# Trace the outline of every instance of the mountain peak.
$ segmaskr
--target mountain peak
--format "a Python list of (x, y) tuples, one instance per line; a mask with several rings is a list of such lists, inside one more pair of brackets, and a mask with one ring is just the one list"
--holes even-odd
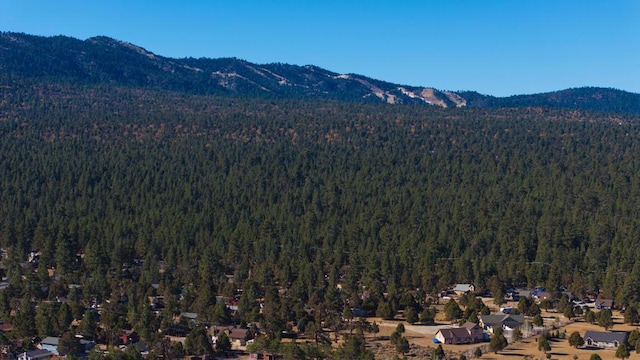
[(215, 59), (201, 58), (187, 58), (179, 59), (165, 58), (134, 44), (104, 36), (91, 37), (84, 41), (64, 36), (44, 37), (2, 31), (0, 35), (0, 74), (54, 81), (69, 81), (87, 83), (104, 83), (185, 92), (196, 94), (215, 94), (229, 96), (256, 96), (307, 99), (327, 99), (355, 102), (382, 102), (392, 104), (422, 104), (449, 108), (464, 107), (529, 107), (534, 106), (571, 108), (629, 113), (640, 113), (640, 95), (613, 89), (587, 87), (540, 94), (511, 96), (501, 98), (484, 95), (472, 91), (456, 92), (439, 90), (429, 87), (401, 85), (379, 80), (356, 74), (340, 74), (312, 65), (299, 66), (280, 63), (258, 64), (232, 57)]

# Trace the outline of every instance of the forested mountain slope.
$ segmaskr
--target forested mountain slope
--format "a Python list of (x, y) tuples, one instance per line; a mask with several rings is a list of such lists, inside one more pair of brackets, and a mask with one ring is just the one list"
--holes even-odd
[(523, 95), (500, 98), (479, 94), (473, 91), (457, 92), (439, 90), (423, 86), (395, 84), (355, 74), (340, 74), (311, 65), (301, 66), (277, 63), (273, 64), (255, 64), (235, 58), (201, 59), (188, 58), (178, 59), (167, 58), (130, 43), (101, 36), (90, 38), (84, 41), (65, 36), (43, 37), (17, 33), (0, 32), (0, 74), (43, 81), (65, 82), (73, 84), (106, 84), (175, 91), (191, 94), (246, 97), (302, 99), (327, 99), (351, 102), (431, 105), (450, 108), (463, 107), (549, 107), (635, 114), (640, 114), (640, 95), (614, 89), (587, 87), (540, 94)]
[[(141, 286), (160, 281), (162, 291), (185, 296), (183, 309), (199, 309), (217, 292), (235, 292), (224, 275), (235, 274), (235, 283), (259, 293), (275, 283), (287, 288), (290, 301), (301, 304), (334, 295), (336, 282), (343, 283), (341, 297), (349, 298), (366, 286), (371, 307), (387, 292), (394, 294), (417, 287), (432, 293), (453, 282), (473, 282), (480, 288), (515, 284), (544, 285), (551, 290), (565, 285), (578, 294), (600, 290), (626, 304), (639, 301), (640, 265), (637, 254), (640, 231), (640, 157), (640, 130), (637, 117), (541, 108), (507, 109), (443, 109), (434, 107), (275, 99), (267, 100), (187, 95), (181, 93), (108, 86), (43, 84), (4, 77), (0, 113), (0, 245), (10, 251), (5, 267), (10, 276), (20, 276), (19, 264), (33, 248), (41, 251), (40, 266), (55, 268), (63, 284), (80, 283), (104, 300), (122, 284), (109, 273), (137, 259), (145, 260), (138, 274)], [(14, 282), (15, 292), (40, 291), (38, 284), (48, 278)], [(60, 285), (41, 296), (51, 296), (67, 288)], [(74, 253), (82, 254), (82, 262), (74, 262)]]

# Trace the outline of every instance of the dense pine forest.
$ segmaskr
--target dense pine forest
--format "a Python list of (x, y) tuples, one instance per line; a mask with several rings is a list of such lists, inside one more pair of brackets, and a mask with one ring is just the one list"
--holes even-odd
[[(10, 286), (0, 294), (0, 316), (8, 318), (12, 299), (30, 299), (34, 302), (70, 296), (69, 285), (81, 285), (82, 293), (73, 295), (87, 306), (110, 299), (144, 303), (144, 295), (163, 295), (173, 312), (190, 311), (215, 315), (215, 295), (239, 298), (238, 322), (262, 321), (276, 333), (288, 321), (297, 321), (305, 306), (378, 308), (380, 302), (412, 293), (434, 294), (458, 281), (496, 292), (509, 286), (542, 286), (553, 291), (565, 287), (579, 295), (600, 292), (623, 306), (640, 302), (640, 262), (637, 255), (640, 236), (640, 117), (537, 107), (514, 109), (444, 109), (417, 105), (359, 104), (324, 100), (246, 99), (197, 95), (105, 85), (50, 84), (4, 76), (0, 92), (0, 244), (7, 253), (2, 265)], [(24, 268), (30, 252), (40, 253), (33, 273)], [(144, 311), (130, 304), (131, 325), (143, 319)], [(278, 303), (261, 314), (256, 298)]]

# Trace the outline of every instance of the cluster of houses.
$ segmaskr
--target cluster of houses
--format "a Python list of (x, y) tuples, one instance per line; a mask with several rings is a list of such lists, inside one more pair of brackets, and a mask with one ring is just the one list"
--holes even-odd
[[(60, 337), (46, 337), (37, 344), (37, 349), (16, 354), (17, 360), (47, 360), (59, 355), (58, 347), (60, 341)], [(210, 329), (213, 344), (215, 345), (217, 338), (222, 332), (226, 333), (231, 342), (233, 347), (237, 347), (246, 346), (249, 338), (250, 333), (249, 329), (243, 329), (232, 326), (215, 326)], [(124, 332), (121, 336), (120, 340), (123, 347), (130, 345), (136, 347), (143, 357), (149, 353), (149, 349), (141, 342), (139, 342), (139, 335), (134, 331), (130, 330)], [(80, 354), (85, 354), (92, 350), (97, 344), (93, 341), (82, 339), (79, 340), (80, 347)], [(265, 359), (269, 359), (268, 355)]]
[[(434, 337), (434, 342), (445, 344), (472, 344), (487, 341), (495, 328), (502, 328), (505, 334), (511, 334), (515, 329), (526, 330), (531, 330), (531, 325), (526, 322), (524, 315), (511, 314), (512, 307), (506, 306), (502, 308), (498, 314), (480, 316), (479, 323), (467, 322), (461, 326), (438, 329)], [(624, 331), (597, 331), (587, 330), (584, 336), (584, 346), (588, 348), (615, 349), (621, 344), (625, 343), (629, 333)], [(544, 291), (544, 289), (510, 289), (506, 292), (505, 300), (518, 301), (524, 297), (534, 299), (538, 302), (545, 300), (554, 302), (558, 300), (556, 294)], [(614, 309), (613, 299), (587, 297), (581, 300), (575, 299), (570, 292), (563, 292), (569, 301), (573, 302), (574, 306), (579, 306), (584, 309), (593, 308), (597, 310)], [(459, 296), (472, 293), (476, 290), (472, 284), (456, 284), (452, 289), (440, 296)], [(540, 333), (542, 328), (537, 329), (533, 328), (534, 333)]]

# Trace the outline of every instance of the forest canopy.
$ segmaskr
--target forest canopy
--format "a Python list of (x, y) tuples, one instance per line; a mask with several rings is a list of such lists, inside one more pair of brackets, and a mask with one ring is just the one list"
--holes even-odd
[[(500, 285), (540, 285), (557, 290), (563, 285), (578, 294), (600, 291), (624, 304), (639, 302), (640, 264), (636, 256), (640, 229), (640, 156), (640, 131), (638, 117), (536, 107), (519, 109), (442, 109), (415, 105), (359, 104), (328, 101), (224, 98), (99, 85), (43, 84), (6, 77), (0, 90), (0, 245), (8, 252), (3, 266), (9, 276), (19, 276), (19, 266), (33, 249), (40, 253), (40, 267), (54, 269), (64, 284), (84, 284), (100, 297), (107, 298), (116, 284), (105, 277), (125, 264), (142, 263), (135, 276), (144, 284), (161, 282), (165, 289), (194, 289), (189, 309), (227, 289), (230, 274), (236, 284), (250, 284), (264, 294), (273, 285), (283, 286), (304, 301), (315, 294), (324, 296), (340, 281), (345, 297), (366, 286), (373, 299), (412, 288), (433, 293), (454, 282), (472, 282), (480, 289)], [(29, 292), (29, 282), (18, 282), (16, 292)], [(54, 297), (63, 287), (51, 287), (42, 297)]]

